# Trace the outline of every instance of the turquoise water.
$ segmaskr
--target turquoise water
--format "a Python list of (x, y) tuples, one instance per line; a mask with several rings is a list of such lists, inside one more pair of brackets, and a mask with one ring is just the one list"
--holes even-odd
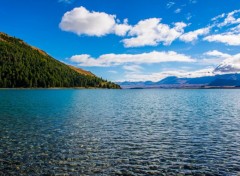
[(0, 175), (38, 175), (42, 174), (51, 175), (59, 174), (80, 175), (173, 175), (179, 174), (188, 175), (238, 175), (240, 171), (240, 90), (73, 90), (0, 90)]

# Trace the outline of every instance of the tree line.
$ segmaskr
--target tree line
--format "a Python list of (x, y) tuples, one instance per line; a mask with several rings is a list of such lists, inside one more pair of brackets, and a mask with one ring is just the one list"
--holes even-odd
[(102, 79), (95, 76), (85, 75), (79, 73), (75, 71), (68, 66), (54, 59), (48, 55), (26, 44), (21, 40), (16, 38), (10, 37), (4, 34), (0, 34), (0, 88), (35, 88), (42, 87), (40, 88), (61, 87), (83, 87), (87, 88), (91, 87), (102, 88), (120, 88), (119, 86), (111, 82)]

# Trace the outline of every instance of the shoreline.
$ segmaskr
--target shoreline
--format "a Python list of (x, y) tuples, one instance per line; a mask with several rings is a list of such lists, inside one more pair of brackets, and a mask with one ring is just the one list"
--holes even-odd
[(91, 88), (77, 87), (70, 87), (68, 88), (64, 87), (46, 88), (0, 88), (0, 90), (69, 90), (73, 89), (80, 90), (97, 90), (95, 89), (102, 90), (135, 90), (140, 89), (138, 90), (157, 89), (173, 89), (177, 90), (177, 89), (181, 90), (187, 89), (191, 90), (196, 89), (201, 89), (205, 90), (212, 89), (240, 89), (240, 87), (235, 87), (228, 86), (224, 87), (143, 87), (131, 87), (125, 88), (123, 87), (119, 89), (96, 88), (92, 87)]
[(135, 87), (121, 88), (124, 89), (240, 89), (240, 87), (225, 86), (223, 87), (212, 87), (208, 86), (206, 87)]
[(92, 88), (77, 87), (68, 87), (70, 88), (62, 87), (57, 87), (55, 88), (0, 88), (0, 90), (55, 90), (68, 89), (72, 89), (85, 90), (102, 89), (109, 90), (106, 88), (98, 88), (90, 87)]

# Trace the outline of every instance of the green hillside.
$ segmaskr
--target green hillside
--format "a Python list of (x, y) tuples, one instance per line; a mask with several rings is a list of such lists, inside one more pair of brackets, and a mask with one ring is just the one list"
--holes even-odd
[(121, 88), (115, 84), (102, 79), (97, 77), (90, 72), (67, 65), (61, 62), (56, 60), (47, 54), (45, 52), (34, 47), (30, 46), (21, 40), (13, 37), (11, 37), (4, 33), (0, 33), (0, 88), (40, 88), (63, 87), (74, 87), (97, 88)]

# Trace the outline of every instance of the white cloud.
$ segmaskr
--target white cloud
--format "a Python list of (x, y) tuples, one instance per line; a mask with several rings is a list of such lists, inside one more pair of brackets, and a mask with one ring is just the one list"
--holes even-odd
[(186, 15), (186, 19), (189, 21), (192, 17), (191, 13), (187, 13)]
[(179, 54), (173, 51), (165, 52), (160, 52), (154, 51), (149, 53), (135, 54), (108, 54), (102, 55), (97, 58), (93, 58), (89, 55), (84, 54), (82, 55), (78, 55), (72, 56), (72, 57), (68, 59), (73, 62), (78, 63), (79, 66), (94, 66), (105, 67), (121, 65), (128, 64), (149, 64), (167, 62), (194, 62), (196, 61), (192, 58), (183, 54)]
[(179, 8), (175, 10), (174, 13), (180, 13), (181, 11), (181, 9)]
[(220, 64), (218, 64), (218, 67), (213, 71), (217, 74), (221, 74), (232, 73), (240, 72), (240, 53), (233, 55), (232, 55), (215, 50), (211, 51), (209, 51), (203, 54), (209, 56), (212, 58), (218, 59), (221, 60)]
[(194, 4), (198, 3), (197, 2), (197, 0), (189, 0), (189, 3)]
[(124, 24), (119, 24), (115, 25), (114, 29), (114, 33), (117, 35), (121, 36), (125, 36), (127, 33), (132, 27), (129, 25), (128, 24), (128, 19), (125, 19), (124, 22)]
[(238, 34), (240, 33), (240, 24), (230, 29), (231, 33)]
[(223, 53), (219, 51), (215, 50), (211, 51), (210, 51), (204, 54), (210, 56), (217, 58), (222, 58), (223, 60), (220, 64), (221, 66), (225, 65), (223, 66), (231, 66), (233, 68), (240, 69), (240, 53), (234, 55), (226, 54), (228, 53)]
[(168, 9), (172, 7), (174, 4), (175, 6), (175, 2), (168, 2), (166, 6)]
[(220, 65), (224, 65), (231, 66), (233, 68), (240, 69), (240, 53), (235, 55), (230, 55), (230, 57), (225, 59)]
[(211, 42), (218, 42), (233, 46), (240, 46), (240, 34), (228, 33), (225, 33), (221, 34), (211, 35), (204, 38), (204, 40)]
[(227, 58), (231, 57), (231, 55), (224, 53), (221, 52), (216, 50), (211, 50), (213, 51), (209, 51), (203, 54), (205, 55), (214, 57)]
[[(110, 34), (114, 34), (122, 37), (127, 36), (122, 41), (125, 47), (135, 47), (152, 46), (156, 46), (161, 43), (166, 46), (171, 44), (175, 40), (184, 33), (184, 29), (187, 25), (183, 22), (179, 22), (175, 23), (171, 26), (170, 25), (161, 23), (161, 18), (151, 18), (139, 21), (136, 25), (132, 26), (128, 24), (128, 20), (126, 18), (122, 24), (119, 19), (117, 19), (116, 15), (113, 15), (102, 12), (89, 11), (84, 7), (79, 7), (65, 13), (59, 25), (62, 30), (75, 33), (80, 36), (83, 35), (91, 36), (95, 36), (99, 37)], [(175, 5), (171, 1), (170, 4)]]
[[(203, 55), (210, 57), (204, 60), (205, 61), (209, 63), (214, 60), (216, 66), (217, 64), (218, 66), (216, 70), (215, 67), (210, 67), (198, 70), (193, 71), (181, 70), (170, 70), (154, 73), (145, 74), (140, 72), (130, 72), (126, 74), (123, 80), (118, 80), (121, 81), (155, 81), (155, 82), (165, 78), (169, 76), (175, 76), (181, 78), (193, 78), (207, 76), (213, 76), (217, 74), (221, 74), (232, 73), (240, 72), (240, 53), (238, 54), (232, 55), (215, 50), (214, 50), (204, 53)], [(203, 60), (197, 60), (199, 61), (197, 62), (203, 62)], [(210, 60), (210, 62), (207, 61)]]
[[(218, 27), (220, 28), (224, 26), (228, 26), (225, 30), (226, 32), (218, 34), (210, 35), (204, 38), (205, 41), (214, 42), (224, 43), (224, 44), (232, 46), (240, 46), (240, 18), (235, 18), (236, 14), (239, 14), (240, 16), (240, 10), (235, 10), (227, 14), (224, 14), (224, 13), (218, 16), (213, 18), (212, 21), (214, 21), (216, 23), (212, 26), (214, 27)], [(218, 21), (222, 19), (224, 19), (223, 23)], [(234, 25), (234, 26), (229, 28), (228, 24), (229, 25)]]
[[(235, 16), (240, 13), (240, 8), (239, 10), (235, 10), (227, 14), (224, 13), (213, 18), (212, 17), (212, 21), (214, 21), (215, 22), (217, 27), (221, 27), (234, 24), (239, 24), (240, 22), (240, 18), (236, 18)], [(224, 21), (221, 21), (222, 20)]]
[(80, 66), (102, 66), (100, 62), (97, 60), (91, 57), (90, 55), (86, 54), (83, 54), (79, 55), (75, 55), (68, 59), (71, 61), (75, 63), (79, 63)]
[(234, 15), (240, 12), (240, 10), (235, 10), (233, 11), (226, 15), (228, 16), (223, 20), (225, 21), (221, 23), (217, 26), (221, 27), (224, 26), (231, 24), (236, 24), (240, 23), (240, 18), (235, 18)]
[(198, 62), (199, 65), (212, 66), (216, 67), (217, 65), (218, 67), (219, 63), (221, 63), (224, 59), (225, 58), (217, 57), (206, 57), (208, 58), (199, 59)]
[[(134, 47), (155, 46), (159, 45), (161, 43), (166, 46), (172, 45), (170, 44), (177, 39), (179, 39), (185, 42), (192, 42), (196, 40), (201, 36), (209, 34), (211, 28), (220, 27), (231, 24), (240, 24), (240, 18), (235, 17), (240, 11), (240, 10), (235, 10), (227, 14), (222, 14), (213, 18), (214, 24), (210, 26), (185, 33), (184, 34), (184, 29), (188, 24), (181, 22), (174, 23), (171, 25), (165, 24), (161, 22), (162, 18), (151, 18), (139, 21), (136, 25), (133, 26), (128, 24), (128, 20), (126, 18), (122, 24), (119, 19), (117, 19), (116, 15), (113, 15), (102, 12), (89, 11), (84, 7), (79, 7), (65, 13), (59, 25), (62, 30), (72, 32), (81, 35), (95, 36), (99, 37), (110, 34), (114, 34), (125, 38), (121, 41), (126, 48)], [(238, 25), (229, 30), (226, 33), (210, 35), (204, 38), (204, 41), (226, 43), (224, 44), (235, 46), (240, 46), (240, 25)], [(169, 2), (166, 6), (170, 8), (175, 3)], [(178, 8), (176, 12), (180, 12), (182, 10)], [(62, 1), (70, 2), (70, 0), (59, 0)], [(192, 4), (195, 1), (191, 1)], [(220, 19), (223, 22), (219, 22)]]
[(144, 20), (137, 22), (139, 23), (134, 26), (133, 26), (129, 32), (129, 36), (132, 36), (132, 38), (128, 38), (121, 41), (123, 42), (125, 47), (132, 47), (151, 46), (155, 46), (162, 42), (165, 45), (169, 45), (176, 39), (184, 32), (184, 27), (188, 26), (183, 22), (179, 22), (174, 24), (174, 27), (170, 28), (170, 26), (166, 24), (160, 23), (161, 19), (159, 18), (151, 18), (149, 19)]
[(225, 17), (227, 15), (224, 13), (221, 14), (211, 19), (211, 21), (217, 21), (217, 20)]
[(130, 72), (136, 72), (134, 73), (139, 72), (144, 69), (142, 68), (144, 67), (142, 67), (138, 65), (126, 65), (122, 67), (124, 68), (123, 69)]
[(179, 37), (179, 39), (185, 42), (191, 42), (197, 40), (199, 36), (208, 34), (210, 31), (210, 27), (205, 27), (207, 28), (202, 28), (197, 30), (186, 33), (185, 33)]
[(60, 0), (57, 2), (62, 2), (70, 4), (75, 0)]
[(126, 22), (123, 24), (119, 24), (118, 25), (117, 20), (115, 15), (111, 15), (103, 12), (96, 12), (92, 11), (92, 12), (88, 11), (85, 7), (79, 7), (65, 13), (59, 25), (62, 30), (71, 32), (75, 33), (79, 35), (98, 36), (98, 37), (113, 33), (120, 36), (125, 35), (130, 28), (130, 27)]
[(202, 65), (212, 65), (216, 67), (217, 66), (221, 63), (223, 63), (221, 62), (227, 58), (230, 58), (231, 56), (231, 55), (224, 53), (221, 52), (217, 50), (213, 50), (211, 51), (210, 51), (203, 53), (203, 56), (206, 58), (200, 59), (197, 61)]
[(113, 74), (117, 74), (118, 72), (114, 70), (109, 70), (108, 72)]
[(190, 71), (180, 70), (166, 71), (154, 73), (146, 74), (130, 73), (126, 74), (123, 80), (118, 80), (119, 82), (128, 81), (133, 81), (131, 82), (138, 81), (152, 81), (156, 82), (161, 80), (169, 76), (175, 76), (181, 78), (193, 78), (205, 76), (213, 76), (214, 74), (213, 72), (214, 68), (210, 67), (211, 68), (200, 69), (202, 70)]
[[(175, 76), (181, 78), (193, 78), (207, 76), (213, 76), (217, 74), (235, 73), (240, 72), (240, 53), (233, 55), (232, 55), (215, 50), (213, 50), (207, 52), (203, 54), (209, 57), (208, 59), (203, 59), (207, 62), (209, 61), (207, 60), (213, 61), (214, 61), (216, 65), (218, 65), (217, 69), (214, 68), (216, 67), (209, 67), (202, 69), (193, 71), (181, 70), (168, 70), (155, 73), (143, 74), (145, 73), (137, 72), (128, 72), (121, 81), (120, 79), (119, 82), (124, 81), (155, 81), (155, 82), (165, 78), (169, 76)], [(200, 63), (203, 60), (199, 60)]]

